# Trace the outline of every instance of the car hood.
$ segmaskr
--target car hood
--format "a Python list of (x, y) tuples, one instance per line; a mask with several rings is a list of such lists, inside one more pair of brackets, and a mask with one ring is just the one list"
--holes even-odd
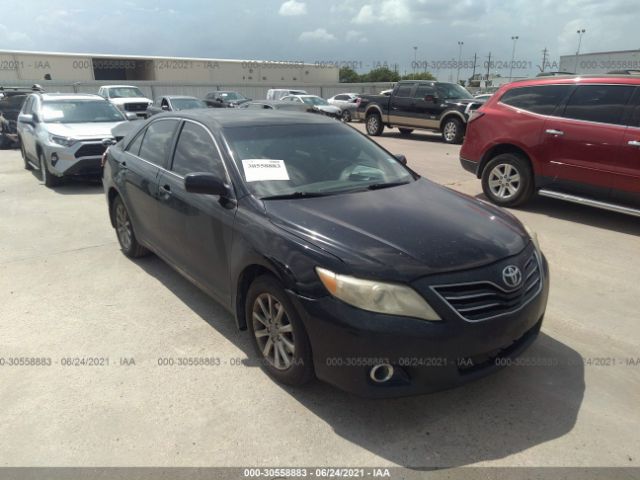
[(332, 105), (314, 105), (313, 109), (314, 108), (320, 111), (327, 113), (333, 114), (337, 114), (341, 112), (341, 110), (339, 107)]
[(152, 100), (149, 99), (144, 97), (125, 97), (123, 98), (110, 98), (109, 101), (114, 104), (117, 105), (123, 105), (129, 103), (152, 103)]
[(81, 139), (94, 138), (99, 139), (113, 136), (112, 129), (117, 126), (123, 123), (131, 123), (127, 121), (123, 121), (121, 122), (101, 122), (79, 123), (51, 123), (47, 124), (47, 130), (50, 134)]
[(410, 184), (378, 190), (313, 198), (289, 200), (269, 200), (264, 202), (267, 214), (273, 223), (340, 258), (355, 275), (410, 281), (423, 275), (467, 269), (489, 264), (521, 252), (529, 242), (528, 235), (519, 221), (509, 214), (493, 206), (422, 179)]

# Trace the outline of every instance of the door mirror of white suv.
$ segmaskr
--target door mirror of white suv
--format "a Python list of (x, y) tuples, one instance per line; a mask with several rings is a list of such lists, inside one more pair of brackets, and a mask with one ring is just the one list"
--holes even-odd
[(18, 121), (22, 123), (33, 125), (35, 122), (34, 115), (30, 114), (20, 114), (18, 118)]

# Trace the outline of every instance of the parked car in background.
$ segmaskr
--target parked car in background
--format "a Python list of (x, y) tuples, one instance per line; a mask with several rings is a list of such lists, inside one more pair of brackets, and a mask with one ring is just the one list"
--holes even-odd
[(266, 100), (279, 100), (286, 96), (291, 95), (306, 95), (307, 93), (306, 91), (298, 89), (269, 89), (267, 93)]
[(152, 105), (147, 108), (147, 117), (166, 111), (177, 111), (189, 109), (204, 108), (208, 108), (207, 104), (202, 100), (195, 97), (175, 95), (166, 95), (156, 99)]
[(362, 95), (357, 110), (358, 119), (364, 119), (368, 135), (381, 135), (385, 126), (389, 128), (398, 127), (401, 134), (408, 135), (415, 129), (425, 129), (441, 132), (445, 143), (456, 144), (462, 143), (468, 118), (470, 112), (480, 107), (484, 101), (474, 99), (472, 95), (463, 87), (457, 84), (431, 81), (418, 81), (409, 80), (397, 82), (390, 96), (380, 95)]
[(204, 101), (206, 105), (212, 108), (234, 108), (242, 104), (251, 100), (251, 99), (245, 97), (240, 93), (233, 91), (214, 91), (216, 92), (211, 92), (206, 95)]
[[(86, 94), (34, 93), (27, 98), (18, 117), (17, 129), (20, 139), (22, 156), (26, 170), (39, 169), (43, 183), (48, 187), (56, 186), (63, 177), (80, 176), (100, 177), (101, 172), (101, 157), (106, 147), (102, 140), (114, 138), (112, 129), (127, 121), (125, 114), (108, 101), (98, 95)], [(128, 115), (135, 119), (135, 113), (129, 111)]]
[(550, 77), (515, 82), (503, 87), (479, 110), (472, 113), (460, 158), (463, 167), (481, 179), (483, 190), (488, 199), (498, 205), (512, 207), (526, 203), (536, 192), (541, 195), (640, 216), (640, 76), (586, 76)]
[(288, 111), (311, 112), (317, 112), (313, 108), (303, 103), (294, 102), (278, 100), (255, 100), (242, 104), (239, 108), (243, 109), (260, 110), (279, 110)]
[(485, 102), (494, 95), (492, 94), (494, 93), (483, 93), (479, 94), (473, 96), (476, 100), (480, 100), (484, 102)]
[(44, 91), (39, 85), (36, 84), (31, 87), (6, 87), (0, 86), (0, 149), (15, 148), (19, 148), (19, 138), (17, 134), (17, 119), (20, 111), (28, 95), (34, 92)]
[(342, 118), (342, 108), (330, 104), (324, 99), (315, 95), (290, 95), (280, 99), (283, 101), (305, 104), (323, 114), (338, 119)]
[(153, 104), (152, 100), (146, 98), (142, 91), (137, 86), (123, 85), (106, 85), (99, 88), (98, 94), (114, 105), (123, 112), (133, 112), (140, 118), (146, 118), (146, 114), (147, 108)]
[[(373, 397), (402, 396), (449, 388), (478, 378), (508, 364), (534, 342), (542, 326), (549, 290), (548, 266), (534, 236), (516, 218), (501, 209), (428, 181), (406, 167), (405, 162), (352, 128), (319, 115), (242, 109), (232, 113), (212, 109), (183, 111), (155, 117), (107, 151), (103, 181), (110, 219), (123, 254), (138, 258), (151, 250), (232, 312), (239, 330), (248, 329), (260, 365), (277, 381), (296, 386), (318, 378), (350, 392)], [(335, 359), (366, 359), (349, 365), (335, 363)]]
[(342, 111), (342, 121), (349, 122), (356, 117), (356, 112), (360, 99), (360, 94), (352, 93), (347, 93), (345, 94), (339, 94), (332, 97), (327, 100), (329, 104), (331, 104), (340, 107)]

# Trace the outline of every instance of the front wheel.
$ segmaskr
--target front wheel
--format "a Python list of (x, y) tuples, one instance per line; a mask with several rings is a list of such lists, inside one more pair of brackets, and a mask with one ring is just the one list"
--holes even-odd
[(453, 117), (446, 120), (442, 126), (442, 133), (443, 139), (445, 143), (452, 144), (461, 144), (464, 137), (464, 127), (462, 122), (457, 118)]
[(24, 164), (24, 168), (27, 170), (32, 170), (33, 168), (31, 164), (29, 162), (22, 141), (20, 141), (20, 146), (21, 154)]
[(366, 128), (367, 134), (373, 136), (377, 136), (381, 135), (384, 129), (384, 125), (383, 125), (381, 117), (378, 113), (372, 113), (366, 116)]
[(39, 164), (41, 179), (42, 182), (46, 187), (51, 188), (57, 186), (60, 182), (59, 177), (52, 175), (48, 168), (44, 154), (41, 151), (38, 155), (39, 160)]
[(507, 153), (498, 155), (489, 161), (485, 167), (482, 174), (482, 186), (484, 194), (491, 202), (501, 206), (510, 207), (514, 207), (522, 204), (531, 198), (534, 192), (534, 184), (532, 172), (528, 161), (521, 156), (510, 153)]
[(342, 121), (347, 122), (351, 122), (352, 120), (352, 116), (350, 111), (348, 110), (344, 110), (341, 117)]
[(128, 211), (121, 198), (117, 196), (112, 205), (113, 213), (112, 211), (117, 237), (122, 251), (127, 257), (134, 258), (143, 256), (149, 253), (147, 249), (138, 243)]
[(254, 348), (261, 359), (264, 369), (276, 380), (287, 385), (300, 386), (311, 380), (314, 375), (310, 343), (304, 326), (298, 314), (279, 281), (271, 275), (264, 275), (257, 278), (251, 285), (247, 294), (245, 308), (245, 313)]

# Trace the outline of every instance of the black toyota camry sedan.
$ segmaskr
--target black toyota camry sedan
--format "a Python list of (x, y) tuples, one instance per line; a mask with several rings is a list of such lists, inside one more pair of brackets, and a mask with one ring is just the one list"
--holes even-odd
[(291, 112), (220, 109), (162, 113), (138, 125), (125, 138), (108, 149), (103, 177), (110, 218), (124, 255), (135, 258), (152, 251), (233, 313), (238, 329), (248, 329), (263, 368), (278, 381), (298, 386), (315, 377), (352, 392), (371, 397), (398, 396), (434, 391), (458, 385), (496, 370), (528, 347), (540, 331), (548, 295), (548, 268), (534, 235), (508, 212), (423, 179), (405, 165), (404, 156), (395, 156), (352, 128), (325, 117)]

